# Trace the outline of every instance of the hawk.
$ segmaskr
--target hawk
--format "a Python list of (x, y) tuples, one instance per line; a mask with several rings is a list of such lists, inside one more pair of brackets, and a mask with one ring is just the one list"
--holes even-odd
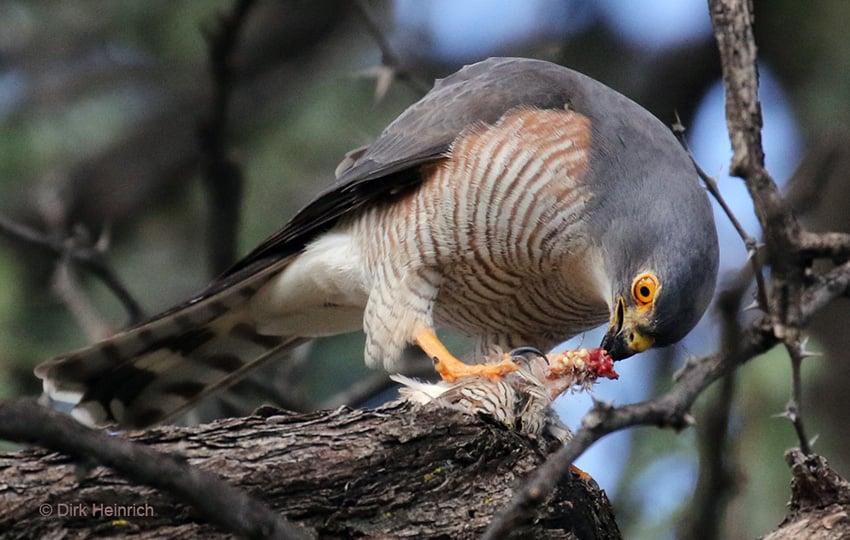
[(93, 345), (43, 363), (34, 370), (50, 397), (78, 402), (71, 414), (86, 424), (143, 427), (174, 416), (214, 390), (228, 386), (263, 362), (310, 338), (364, 329), (366, 336), (365, 361), (392, 371), (405, 346), (416, 343), (433, 361), (444, 380), (481, 376), (496, 380), (518, 368), (508, 355), (496, 362), (468, 366), (451, 354), (435, 335), (435, 327), (451, 328), (476, 338), (478, 356), (488, 358), (521, 345), (549, 349), (575, 335), (607, 322), (609, 326), (601, 345), (616, 360), (679, 341), (698, 323), (714, 291), (718, 260), (718, 247), (711, 207), (691, 161), (669, 129), (638, 104), (587, 76), (545, 61), (515, 58), (493, 58), (468, 66), (442, 80), (387, 127), (372, 145), (349, 154), (337, 171), (337, 179), (285, 225), (195, 297), (147, 321)]

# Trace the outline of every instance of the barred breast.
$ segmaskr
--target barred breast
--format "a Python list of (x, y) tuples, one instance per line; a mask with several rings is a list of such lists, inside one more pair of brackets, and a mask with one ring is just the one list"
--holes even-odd
[[(590, 120), (570, 110), (543, 110), (519, 108), (508, 112), (494, 126), (475, 125), (456, 138), (445, 160), (426, 167), (424, 184), (401, 200), (369, 210), (355, 225), (371, 274), (375, 276), (374, 290), (383, 291), (385, 298), (376, 301), (371, 314), (367, 306), (365, 325), (369, 334), (369, 316), (387, 318), (380, 305), (390, 310), (393, 302), (411, 303), (404, 295), (413, 294), (420, 300), (423, 318), (431, 316), (436, 323), (479, 337), (485, 347), (512, 347), (530, 343), (545, 349), (607, 320), (609, 299), (603, 293), (607, 282), (602, 265), (602, 256), (584, 229), (585, 204), (594, 196), (583, 180), (588, 168), (591, 138)], [(387, 331), (406, 324), (382, 320)], [(589, 273), (579, 268), (594, 268)]]

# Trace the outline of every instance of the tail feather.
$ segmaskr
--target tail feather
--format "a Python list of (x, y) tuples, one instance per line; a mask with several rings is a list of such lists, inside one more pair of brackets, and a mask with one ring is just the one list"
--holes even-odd
[[(102, 425), (115, 422), (128, 427), (145, 427), (174, 417), (217, 389), (229, 386), (267, 360), (276, 358), (305, 340), (297, 337), (280, 337), (277, 344), (267, 347), (247, 343), (225, 332), (208, 341), (209, 349), (202, 347), (187, 356), (163, 349), (141, 356), (116, 368), (102, 377), (82, 398), (71, 414), (87, 425)], [(238, 353), (222, 352), (238, 349)]]
[(214, 390), (233, 383), (259, 364), (305, 341), (300, 337), (263, 335), (256, 331), (244, 311), (246, 302), (265, 283), (285, 266), (286, 261), (281, 261), (227, 286), (217, 288), (144, 324), (131, 328), (92, 346), (56, 358), (38, 366), (34, 372), (43, 382), (44, 391), (54, 400), (77, 403), (72, 414), (82, 422), (91, 425), (119, 424), (130, 427), (142, 427), (162, 421), (181, 412)]

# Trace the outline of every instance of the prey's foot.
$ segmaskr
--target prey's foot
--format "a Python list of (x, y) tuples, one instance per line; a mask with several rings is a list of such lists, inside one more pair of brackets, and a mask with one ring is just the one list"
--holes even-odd
[(592, 476), (588, 473), (578, 467), (574, 465), (570, 465), (570, 471), (577, 475), (580, 480), (585, 481), (591, 480)]

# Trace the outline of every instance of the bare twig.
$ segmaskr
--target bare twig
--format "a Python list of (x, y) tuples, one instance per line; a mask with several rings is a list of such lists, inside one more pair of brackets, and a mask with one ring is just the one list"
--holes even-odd
[(844, 264), (833, 269), (821, 276), (819, 276), (816, 284), (809, 287), (804, 291), (803, 298), (803, 307), (802, 312), (803, 320), (808, 320), (817, 312), (836, 299), (843, 296), (850, 296), (850, 262), (845, 262)]
[(255, 0), (237, 0), (232, 10), (228, 15), (220, 17), (217, 28), (207, 33), (210, 69), (212, 81), (212, 96), (209, 116), (200, 122), (199, 129), (203, 175), (210, 201), (208, 250), (209, 262), (212, 272), (216, 274), (228, 268), (236, 259), (237, 239), (243, 184), (243, 174), (241, 168), (228, 154), (226, 141), (229, 107), (234, 84), (232, 58), (241, 31)]
[(687, 152), (696, 170), (698, 175), (705, 185), (707, 190), (718, 203), (742, 240), (746, 248), (749, 262), (752, 268), (753, 275), (756, 281), (757, 303), (759, 308), (767, 314), (769, 308), (767, 296), (767, 290), (762, 269), (758, 257), (758, 242), (756, 238), (749, 234), (737, 218), (720, 191), (717, 180), (704, 171), (693, 156), (685, 137), (685, 128), (677, 117), (676, 122), (672, 127), (673, 131), (677, 136), (681, 144)]
[(801, 229), (781, 195), (777, 186), (765, 169), (761, 137), (762, 120), (760, 103), (758, 97), (758, 76), (756, 64), (756, 48), (752, 30), (752, 15), (749, 2), (738, 0), (709, 0), (710, 11), (720, 52), (726, 98), (726, 118), (733, 154), (730, 173), (743, 178), (754, 203), (754, 208), (763, 231), (773, 274), (769, 312), (773, 319), (774, 330), (779, 338), (795, 341), (799, 338), (799, 297), (802, 292), (803, 270), (797, 259), (797, 248)]
[(790, 357), (792, 369), (792, 393), (784, 411), (783, 415), (791, 421), (798, 438), (800, 451), (807, 455), (812, 453), (811, 446), (805, 430), (802, 412), (802, 381), (801, 370), (802, 362), (806, 356), (811, 356), (811, 354), (806, 352), (804, 342), (800, 342), (791, 346), (785, 345)]
[(772, 274), (769, 312), (775, 335), (782, 341), (791, 358), (793, 378), (792, 396), (786, 409), (786, 416), (792, 421), (798, 436), (801, 449), (808, 454), (809, 443), (805, 436), (799, 398), (801, 393), (800, 366), (802, 360), (800, 339), (801, 305), (807, 261), (801, 259), (799, 249), (802, 230), (764, 166), (764, 156), (761, 140), (761, 110), (758, 94), (758, 80), (755, 43), (752, 31), (751, 3), (738, 0), (710, 0), (711, 15), (720, 52), (726, 96), (726, 119), (733, 150), (733, 157), (730, 172), (743, 178), (754, 203), (754, 208), (764, 232)]
[(118, 277), (105, 256), (106, 242), (98, 241), (93, 244), (81, 230), (76, 230), (73, 236), (61, 239), (53, 237), (19, 223), (15, 223), (4, 216), (0, 216), (0, 233), (4, 234), (11, 238), (18, 239), (46, 249), (63, 262), (86, 270), (101, 280), (120, 302), (127, 312), (131, 324), (139, 322), (144, 318), (144, 313), (140, 306)]
[(84, 461), (103, 465), (136, 482), (163, 490), (188, 503), (205, 515), (210, 521), (242, 537), (293, 539), (309, 538), (308, 534), (300, 527), (287, 521), (265, 505), (224, 481), (173, 456), (160, 453), (122, 438), (82, 426), (66, 415), (48, 409), (29, 401), (0, 402), (0, 438), (23, 443), (34, 443)]
[[(721, 525), (727, 502), (736, 483), (728, 459), (728, 425), (735, 388), (735, 374), (731, 368), (729, 373), (721, 379), (719, 390), (707, 408), (700, 435), (700, 473), (687, 521), (681, 524), (680, 537), (716, 538), (720, 536)], [(738, 320), (741, 302), (750, 281), (742, 271), (718, 297), (716, 306), (721, 318), (721, 350), (733, 358), (741, 358), (741, 327)]]
[(735, 373), (730, 373), (719, 380), (717, 391), (705, 405), (699, 418), (697, 426), (700, 462), (697, 484), (687, 510), (686, 519), (680, 523), (679, 538), (700, 538), (706, 540), (722, 537), (724, 518), (728, 503), (735, 490), (736, 480), (734, 461), (734, 451), (730, 451), (729, 422), (736, 385)]
[(822, 258), (828, 258), (843, 262), (850, 258), (850, 234), (841, 232), (812, 233), (802, 230), (799, 242), (800, 255), (805, 259)]
[(379, 75), (376, 90), (376, 98), (380, 98), (386, 91), (393, 78), (398, 78), (419, 94), (423, 95), (428, 92), (430, 86), (419, 79), (403, 66), (401, 60), (393, 50), (388, 40), (384, 35), (380, 27), (371, 14), (365, 0), (356, 0), (354, 4), (355, 10), (363, 20), (367, 30), (372, 36), (381, 52), (382, 58), (382, 71)]
[(694, 161), (698, 174), (705, 184), (709, 192), (719, 203), (741, 238), (747, 251), (747, 259), (751, 267), (756, 284), (756, 300), (759, 308), (767, 314), (769, 307), (767, 289), (762, 268), (758, 257), (759, 245), (757, 239), (747, 233), (725, 200), (720, 191), (716, 179), (710, 176)]
[(96, 341), (103, 339), (115, 333), (116, 329), (102, 318), (95, 307), (91, 299), (84, 291), (78, 280), (77, 273), (67, 259), (63, 257), (57, 261), (51, 281), (51, 290), (61, 299), (89, 340)]

